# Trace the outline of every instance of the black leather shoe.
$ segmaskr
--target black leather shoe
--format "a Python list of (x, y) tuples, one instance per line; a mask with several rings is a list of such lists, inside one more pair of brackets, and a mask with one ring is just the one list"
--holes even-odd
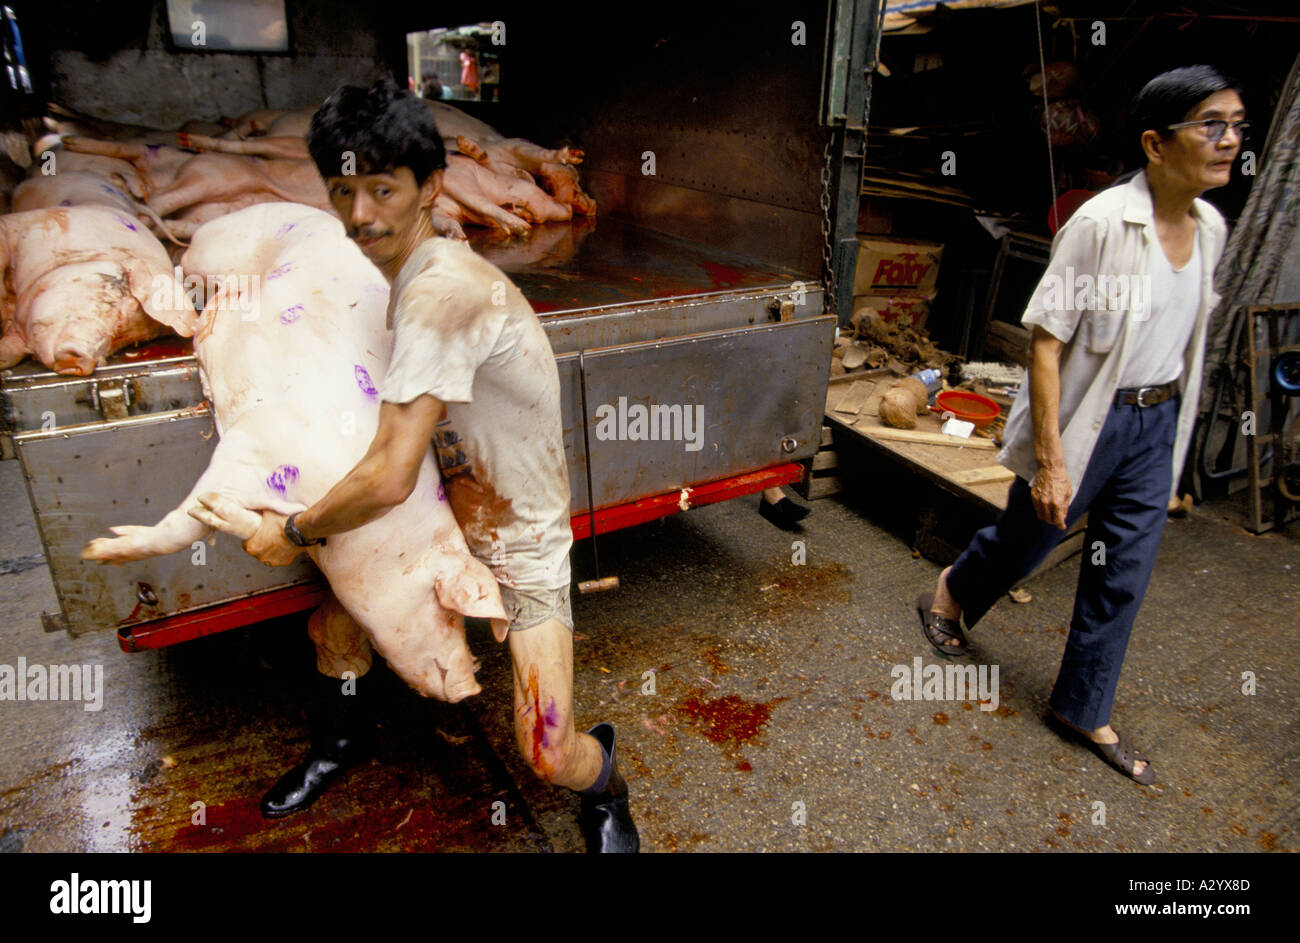
[(346, 770), (365, 759), (367, 754), (355, 740), (339, 739), (330, 744), (320, 745), (314, 742), (308, 757), (281, 777), (261, 800), (260, 809), (264, 817), (275, 818), (286, 816), (307, 808), (314, 803), (330, 784)]
[(365, 676), (355, 681), (356, 691), (352, 694), (343, 694), (341, 680), (320, 676), (315, 680), (315, 698), (310, 708), (313, 730), (309, 753), (305, 759), (281, 777), (261, 800), (260, 809), (265, 818), (278, 818), (306, 809), (345, 771), (368, 758), (373, 745), (373, 728), (368, 722), (361, 696)]
[(764, 518), (778, 527), (787, 530), (795, 530), (795, 524), (811, 514), (811, 509), (797, 504), (787, 497), (774, 504), (768, 502), (760, 497), (759, 512)]
[(593, 795), (582, 795), (580, 822), (588, 853), (637, 853), (639, 849), (639, 836), (630, 812), (627, 785), (618, 770), (615, 752), (615, 734), (613, 726), (602, 722), (587, 732), (600, 742), (610, 765), (609, 775), (605, 789)]

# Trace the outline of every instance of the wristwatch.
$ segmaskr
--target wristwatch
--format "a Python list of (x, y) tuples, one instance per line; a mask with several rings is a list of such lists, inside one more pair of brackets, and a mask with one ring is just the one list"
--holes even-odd
[(294, 520), (299, 512), (295, 512), (287, 517), (284, 526), (284, 535), (290, 542), (299, 547), (306, 547), (326, 544), (326, 538), (320, 538), (309, 540), (301, 533), (295, 525)]

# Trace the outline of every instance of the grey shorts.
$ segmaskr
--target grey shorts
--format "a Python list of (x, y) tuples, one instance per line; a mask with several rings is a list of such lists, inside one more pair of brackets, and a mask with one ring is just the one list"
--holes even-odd
[(555, 589), (512, 588), (501, 585), (500, 590), (504, 610), (510, 622), (509, 631), (522, 631), (536, 626), (552, 618), (558, 619), (571, 633), (574, 628), (570, 596), (570, 586), (566, 585)]

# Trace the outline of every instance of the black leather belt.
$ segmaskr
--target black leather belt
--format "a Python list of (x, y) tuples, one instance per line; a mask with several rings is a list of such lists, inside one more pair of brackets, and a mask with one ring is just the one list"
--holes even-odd
[(1158, 405), (1179, 394), (1179, 382), (1175, 380), (1167, 384), (1136, 389), (1123, 389), (1117, 390), (1114, 403), (1118, 405), (1136, 405), (1140, 407), (1149, 407)]

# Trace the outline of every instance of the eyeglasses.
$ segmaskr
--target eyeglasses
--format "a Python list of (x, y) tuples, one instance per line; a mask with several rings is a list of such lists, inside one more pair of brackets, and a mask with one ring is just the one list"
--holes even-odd
[(1173, 130), (1191, 127), (1203, 127), (1210, 142), (1217, 143), (1221, 141), (1230, 126), (1240, 142), (1244, 141), (1250, 127), (1250, 122), (1242, 120), (1230, 122), (1220, 119), (1201, 119), (1167, 126), (1167, 130)]

